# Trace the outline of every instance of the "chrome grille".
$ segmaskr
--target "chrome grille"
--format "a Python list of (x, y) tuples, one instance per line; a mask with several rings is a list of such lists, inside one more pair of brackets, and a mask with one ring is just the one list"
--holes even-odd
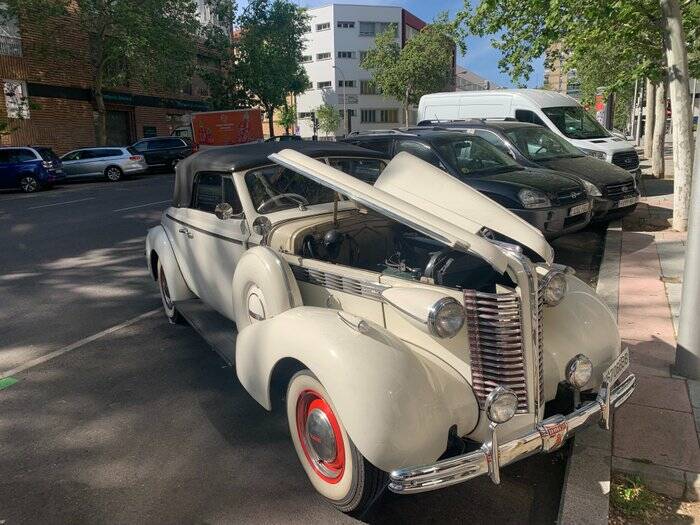
[(295, 278), (300, 281), (325, 287), (325, 288), (344, 292), (377, 300), (381, 300), (381, 292), (388, 287), (377, 283), (373, 283), (328, 272), (296, 265), (290, 265)]
[(570, 190), (562, 191), (557, 193), (557, 199), (560, 205), (566, 205), (574, 203), (580, 201), (584, 201), (587, 197), (586, 193), (582, 190), (578, 189), (572, 189)]
[(623, 183), (617, 183), (606, 185), (604, 193), (606, 197), (614, 199), (618, 199), (627, 194), (634, 193), (634, 183), (630, 180), (629, 182)]
[(637, 153), (634, 149), (630, 151), (617, 152), (612, 155), (612, 163), (625, 169), (629, 170), (633, 170), (639, 168), (639, 158)]
[(464, 290), (464, 298), (471, 360), (473, 388), (480, 406), (483, 410), (486, 398), (493, 388), (499, 385), (513, 389), (518, 399), (518, 412), (528, 412), (528, 395), (521, 321), (521, 304), (519, 296), (514, 292), (498, 294), (485, 293), (472, 290)]
[(544, 300), (543, 287), (541, 282), (538, 287), (538, 300), (537, 323), (537, 332), (538, 372), (539, 394), (539, 399), (541, 404), (545, 403), (544, 392), (544, 363), (543, 340), (543, 324)]

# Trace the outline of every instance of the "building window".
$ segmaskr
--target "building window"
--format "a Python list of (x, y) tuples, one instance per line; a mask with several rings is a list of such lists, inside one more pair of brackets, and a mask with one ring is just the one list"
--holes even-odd
[(364, 123), (375, 123), (376, 121), (376, 110), (372, 109), (362, 109), (361, 112), (361, 122)]
[(337, 58), (346, 59), (352, 59), (356, 57), (355, 52), (353, 51), (338, 51), (337, 54)]
[[(351, 117), (355, 117), (356, 115), (356, 113), (354, 109), (348, 109), (348, 115)], [(341, 119), (344, 118), (344, 110), (342, 109), (339, 110), (340, 117)]]
[(337, 27), (340, 28), (354, 28), (355, 26), (355, 22), (353, 21), (338, 21), (337, 23)]
[(313, 56), (311, 55), (302, 55), (302, 63), (308, 63), (313, 61)]
[(331, 87), (332, 86), (332, 82), (330, 81), (323, 81), (317, 83), (317, 89), (326, 89)]
[(322, 53), (317, 53), (316, 58), (316, 60), (320, 61), (325, 60), (330, 60), (331, 58), (331, 53), (329, 52), (326, 52)]
[(0, 15), (0, 55), (15, 56), (22, 56), (21, 39), (18, 22), (16, 18), (5, 12)]
[(321, 23), (316, 25), (316, 31), (322, 31), (330, 29), (330, 22), (324, 22), (326, 23)]
[(7, 118), (26, 119), (30, 118), (27, 94), (27, 87), (25, 82), (12, 80), (5, 80), (3, 84), (4, 90)]
[(373, 37), (386, 31), (389, 27), (393, 27), (395, 37), (399, 36), (398, 35), (398, 28), (397, 24), (389, 22), (360, 22), (359, 32), (359, 36), (366, 36)]
[(399, 123), (398, 116), (398, 109), (381, 109), (380, 112), (380, 123)]
[(352, 88), (355, 87), (355, 81), (353, 80), (339, 80), (338, 83), (338, 87), (348, 87)]
[(363, 95), (375, 95), (382, 94), (380, 90), (373, 81), (369, 80), (360, 80), (360, 93)]

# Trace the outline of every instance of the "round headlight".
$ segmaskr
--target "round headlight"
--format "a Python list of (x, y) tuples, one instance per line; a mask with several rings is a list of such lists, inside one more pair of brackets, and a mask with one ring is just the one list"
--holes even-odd
[(485, 409), (489, 420), (498, 424), (504, 423), (510, 420), (516, 413), (518, 402), (516, 394), (511, 389), (499, 386), (490, 392), (486, 400)]
[(567, 283), (565, 274), (563, 272), (556, 270), (552, 270), (544, 276), (544, 280), (541, 291), (545, 303), (549, 306), (555, 306), (561, 302), (567, 292)]
[(450, 297), (446, 297), (437, 301), (432, 307), (429, 313), (428, 320), (428, 325), (431, 333), (441, 338), (450, 338), (455, 336), (460, 330), (464, 324), (465, 320), (465, 313), (463, 307), (456, 299)]
[(582, 354), (578, 354), (571, 359), (567, 365), (566, 370), (566, 379), (569, 384), (578, 389), (583, 388), (590, 380), (592, 373), (592, 363), (589, 358)]

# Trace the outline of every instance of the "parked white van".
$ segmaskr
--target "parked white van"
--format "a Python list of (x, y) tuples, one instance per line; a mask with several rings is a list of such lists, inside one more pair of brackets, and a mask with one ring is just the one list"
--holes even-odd
[(418, 111), (418, 121), (464, 120), (472, 118), (485, 119), (513, 118), (519, 121), (535, 123), (546, 127), (558, 134), (589, 155), (610, 162), (636, 174), (639, 170), (639, 159), (633, 145), (629, 142), (610, 133), (585, 111), (583, 107), (572, 97), (551, 91), (532, 89), (505, 90), (436, 93), (423, 96), (420, 101)]

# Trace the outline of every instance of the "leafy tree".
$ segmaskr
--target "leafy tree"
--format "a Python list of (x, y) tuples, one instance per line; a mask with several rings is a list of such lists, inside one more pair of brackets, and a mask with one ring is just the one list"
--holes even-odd
[(262, 106), (268, 118), (270, 136), (274, 136), (274, 111), (285, 104), (286, 98), (289, 94), (299, 94), (307, 89), (309, 81), (301, 62), (304, 43), (303, 35), (309, 31), (309, 18), (305, 11), (287, 0), (251, 0), (243, 12), (239, 20), (240, 33), (237, 42), (238, 66), (242, 85), (252, 99)]
[(335, 133), (340, 124), (340, 112), (332, 105), (328, 104), (324, 104), (316, 109), (315, 113), (318, 120), (318, 125), (320, 130), (327, 134)]
[(373, 81), (380, 88), (383, 95), (395, 98), (402, 102), (406, 125), (409, 119), (409, 108), (419, 102), (420, 97), (426, 94), (447, 89), (453, 79), (453, 64), (455, 49), (459, 49), (463, 54), (466, 50), (464, 40), (465, 36), (460, 25), (448, 20), (446, 13), (441, 13), (433, 23), (426, 26), (417, 34), (410, 38), (402, 49), (396, 38), (397, 27), (393, 25), (375, 38), (375, 47), (369, 50), (361, 65), (373, 74)]
[(39, 24), (46, 41), (55, 46), (54, 34), (63, 31), (81, 31), (89, 36), (89, 61), (91, 66), (92, 88), (98, 117), (97, 142), (101, 145), (106, 144), (106, 112), (104, 98), (104, 90), (130, 84), (140, 85), (147, 88), (173, 91), (182, 87), (191, 77), (194, 67), (197, 40), (200, 28), (196, 13), (197, 6), (193, 0), (8, 0), (6, 9), (21, 20)]
[(296, 106), (292, 105), (285, 104), (279, 112), (278, 123), (285, 128), (286, 134), (289, 134), (289, 130), (295, 125), (297, 120), (296, 111)]

